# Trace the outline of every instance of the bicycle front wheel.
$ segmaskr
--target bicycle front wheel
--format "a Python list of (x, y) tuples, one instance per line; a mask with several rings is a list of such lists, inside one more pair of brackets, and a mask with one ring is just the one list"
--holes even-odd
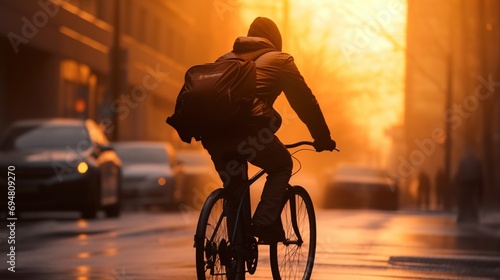
[(312, 201), (306, 190), (302, 187), (298, 186), (294, 186), (289, 188), (285, 197), (286, 201), (283, 207), (281, 217), (287, 241), (275, 243), (270, 245), (270, 260), (273, 279), (281, 279), (285, 280), (298, 279), (310, 279), (314, 264), (316, 245), (316, 222), (314, 209)]
[(223, 189), (217, 189), (209, 195), (202, 209), (198, 222), (195, 238), (197, 279), (201, 280), (210, 279), (245, 279), (245, 266), (244, 258), (240, 257), (242, 247), (231, 243), (232, 229), (234, 229), (234, 221), (234, 208), (226, 198), (225, 193)]

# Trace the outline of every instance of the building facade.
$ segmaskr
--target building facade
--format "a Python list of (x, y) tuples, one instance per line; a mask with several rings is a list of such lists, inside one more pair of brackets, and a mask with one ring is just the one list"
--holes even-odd
[(470, 1), (462, 0), (433, 1), (427, 0), (408, 0), (407, 56), (405, 114), (405, 132), (406, 154), (401, 158), (399, 171), (411, 180), (419, 171), (424, 171), (434, 178), (439, 169), (444, 170), (449, 180), (446, 196), (448, 199), (447, 208), (453, 208), (457, 190), (453, 183), (460, 159), (467, 149), (473, 149), (483, 162), (485, 187), (484, 193), (485, 203), (490, 206), (497, 205), (500, 200), (500, 99), (498, 95), (500, 78), (500, 56), (498, 52), (500, 45), (500, 2), (491, 0)]
[[(13, 122), (21, 119), (63, 117), (91, 118), (101, 123), (110, 136), (116, 135), (116, 140), (164, 140), (177, 141), (174, 132), (165, 123), (166, 116), (171, 113), (186, 70), (193, 64), (211, 61), (228, 49), (227, 40), (221, 40), (217, 37), (231, 32), (231, 22), (237, 19), (237, 13), (227, 13), (223, 21), (212, 1), (182, 1), (160, 0), (149, 1), (131, 0), (110, 1), (90, 0), (31, 0), (23, 1), (7, 0), (0, 3), (0, 132)], [(118, 69), (119, 84), (116, 91), (113, 87), (114, 69)], [(119, 60), (113, 60), (114, 49), (119, 49)], [(117, 10), (119, 14), (119, 28), (115, 28)]]

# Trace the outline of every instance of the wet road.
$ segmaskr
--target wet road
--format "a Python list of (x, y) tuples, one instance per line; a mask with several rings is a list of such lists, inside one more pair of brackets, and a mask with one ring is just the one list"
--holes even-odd
[[(102, 279), (120, 280), (195, 279), (193, 237), (197, 213), (161, 212), (126, 213), (119, 219), (98, 219), (93, 221), (79, 220), (73, 216), (55, 217), (45, 213), (27, 215), (19, 218), (16, 224), (15, 273), (7, 271), (7, 231), (1, 230), (0, 279), (22, 279), (79, 280)], [(396, 212), (321, 210), (317, 212), (318, 228), (318, 247), (313, 279), (500, 279), (500, 237), (495, 229), (482, 226), (457, 227), (453, 215), (445, 213)], [(266, 247), (261, 245), (259, 265), (256, 274), (246, 279), (271, 279)]]

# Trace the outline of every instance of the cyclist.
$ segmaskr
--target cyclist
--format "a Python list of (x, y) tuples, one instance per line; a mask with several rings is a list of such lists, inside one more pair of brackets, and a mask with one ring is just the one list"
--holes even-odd
[(282, 39), (278, 28), (272, 20), (264, 17), (257, 17), (251, 25), (247, 37), (238, 37), (234, 43), (232, 51), (224, 55), (220, 59), (230, 58), (239, 55), (251, 54), (265, 48), (275, 49), (262, 55), (255, 60), (257, 76), (257, 98), (254, 100), (250, 118), (242, 129), (207, 136), (202, 139), (203, 147), (207, 149), (222, 180), (225, 188), (237, 193), (238, 187), (242, 185), (247, 178), (248, 162), (265, 170), (268, 175), (259, 203), (252, 219), (252, 234), (259, 238), (259, 242), (275, 242), (284, 241), (285, 235), (280, 219), (281, 203), (290, 179), (292, 170), (292, 162), (291, 155), (275, 134), (282, 122), (280, 115), (274, 110), (273, 105), (276, 99), (283, 91), (291, 106), (308, 128), (313, 138), (316, 151), (335, 150), (336, 142), (331, 139), (330, 132), (318, 103), (315, 97), (299, 72), (291, 55), (282, 52)]

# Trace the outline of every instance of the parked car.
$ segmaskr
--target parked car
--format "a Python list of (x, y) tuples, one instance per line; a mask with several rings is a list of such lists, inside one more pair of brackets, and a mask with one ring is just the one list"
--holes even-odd
[(117, 142), (112, 144), (123, 163), (122, 182), (123, 180), (123, 193), (124, 204), (134, 207), (143, 206), (159, 206), (163, 208), (171, 208), (179, 202), (180, 195), (177, 186), (179, 168), (175, 151), (170, 144), (165, 142), (143, 141), (133, 141), (129, 142)]
[(118, 157), (109, 145), (107, 138), (96, 123), (91, 120), (67, 119), (47, 119), (45, 120), (29, 120), (16, 122), (8, 128), (0, 141), (0, 169), (6, 172), (0, 172), (2, 186), (7, 186), (7, 167), (15, 176), (15, 214), (24, 211), (73, 210), (80, 211), (84, 218), (95, 218), (99, 210), (104, 210), (107, 217), (118, 217), (120, 213), (120, 181), (121, 163)]
[(200, 210), (206, 198), (215, 189), (222, 186), (222, 182), (216, 172), (213, 164), (208, 153), (204, 150), (180, 150), (178, 153), (178, 159), (181, 166), (181, 178), (179, 183), (181, 190), (181, 197), (182, 203), (189, 207)]
[(330, 177), (327, 184), (326, 189), (325, 201), (324, 205), (329, 208), (369, 208), (385, 210), (397, 210), (398, 206), (399, 194), (397, 180), (389, 175), (383, 170), (369, 167), (351, 166), (340, 166)]

